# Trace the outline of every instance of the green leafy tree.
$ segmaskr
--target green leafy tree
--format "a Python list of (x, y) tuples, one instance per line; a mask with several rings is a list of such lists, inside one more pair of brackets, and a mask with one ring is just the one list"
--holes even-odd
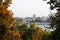
[(25, 24), (24, 24), (18, 27), (19, 32), (20, 31), (25, 31), (25, 32), (22, 38), (24, 40), (31, 40), (32, 38), (31, 39), (32, 34), (36, 31), (35, 30), (32, 26), (29, 27)]
[(51, 33), (43, 31), (43, 35), (41, 40), (52, 40), (51, 37)]
[(52, 17), (51, 15), (51, 25), (50, 23), (51, 27), (52, 28), (56, 31), (53, 32), (52, 39), (55, 40), (60, 40), (59, 36), (60, 38), (60, 32), (59, 34), (60, 30), (60, 12), (58, 12), (55, 14), (55, 18), (54, 16)]
[(32, 35), (35, 31), (35, 29), (31, 28), (29, 28), (27, 32), (28, 35)]
[(51, 0), (47, 3), (50, 4), (50, 9), (52, 10), (56, 8), (57, 10), (57, 12), (54, 17), (53, 15), (49, 18), (51, 19), (50, 21), (51, 25), (50, 23), (51, 28), (55, 29), (54, 32), (53, 31), (51, 38), (52, 36), (52, 40), (60, 40), (59, 36), (60, 38), (60, 0)]
[(18, 27), (19, 32), (20, 31), (26, 31), (28, 28), (29, 27), (25, 24), (21, 25)]

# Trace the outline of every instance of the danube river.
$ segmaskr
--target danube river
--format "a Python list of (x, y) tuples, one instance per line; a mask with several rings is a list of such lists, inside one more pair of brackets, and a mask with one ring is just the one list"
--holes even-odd
[(47, 29), (44, 27), (50, 27), (49, 24), (50, 23), (41, 23), (37, 22), (36, 25), (38, 27), (39, 27), (44, 30)]

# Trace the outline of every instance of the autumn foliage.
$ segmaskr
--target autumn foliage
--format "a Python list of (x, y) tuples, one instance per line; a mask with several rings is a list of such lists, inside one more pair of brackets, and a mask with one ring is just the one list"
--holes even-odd
[(0, 40), (20, 40), (20, 36), (18, 32), (17, 32), (14, 24), (15, 22), (15, 17), (14, 19), (12, 11), (8, 10), (8, 8), (10, 5), (12, 0), (0, 0)]

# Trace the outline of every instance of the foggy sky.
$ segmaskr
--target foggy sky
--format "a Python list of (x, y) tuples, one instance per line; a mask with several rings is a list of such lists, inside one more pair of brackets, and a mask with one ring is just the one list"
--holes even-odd
[(11, 7), (8, 9), (11, 9), (13, 12), (15, 17), (31, 17), (35, 14), (38, 18), (39, 15), (39, 17), (44, 16), (48, 16), (46, 15), (50, 14), (49, 4), (46, 3), (48, 2), (41, 0), (13, 0), (12, 3)]

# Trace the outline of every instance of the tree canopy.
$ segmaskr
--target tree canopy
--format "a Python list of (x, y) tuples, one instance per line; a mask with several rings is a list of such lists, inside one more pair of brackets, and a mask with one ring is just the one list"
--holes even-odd
[[(50, 27), (55, 29), (54, 32), (52, 33), (52, 36), (51, 36), (52, 37), (52, 40), (60, 40), (59, 36), (60, 37), (60, 33), (59, 32), (60, 32), (60, 0), (50, 0), (48, 3), (48, 4), (50, 4), (50, 8), (51, 10), (56, 9), (57, 10), (57, 13), (55, 13), (55, 15), (54, 14), (50, 16)], [(54, 16), (53, 15), (54, 15)]]
[(16, 30), (14, 22), (15, 24), (15, 17), (14, 19), (12, 11), (8, 10), (8, 8), (10, 5), (12, 1), (13, 0), (0, 0), (0, 40), (20, 40), (20, 36), (18, 32)]

